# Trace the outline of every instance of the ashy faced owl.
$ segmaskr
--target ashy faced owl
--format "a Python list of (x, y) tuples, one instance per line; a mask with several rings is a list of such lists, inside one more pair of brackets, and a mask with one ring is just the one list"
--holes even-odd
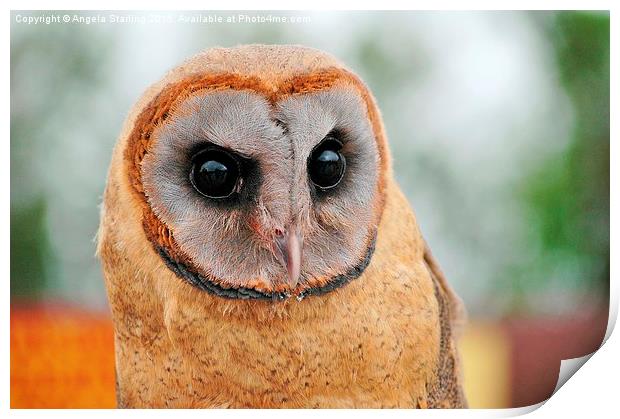
[(98, 246), (114, 322), (118, 404), (126, 407), (464, 407), (454, 330), (461, 317), (461, 306), (425, 245), (414, 216), (393, 178), (387, 140), (376, 103), (364, 82), (329, 55), (305, 47), (252, 45), (226, 49), (211, 49), (184, 62), (147, 90), (129, 114), (113, 154), (103, 205)]

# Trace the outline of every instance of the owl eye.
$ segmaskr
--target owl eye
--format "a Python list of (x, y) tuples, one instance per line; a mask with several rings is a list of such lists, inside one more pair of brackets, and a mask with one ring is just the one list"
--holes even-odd
[(345, 158), (340, 151), (342, 144), (335, 138), (328, 136), (314, 149), (309, 158), (308, 163), (308, 171), (311, 181), (319, 188), (323, 190), (331, 189), (339, 184), (343, 177), (345, 171), (346, 163)]
[(190, 173), (190, 180), (194, 188), (203, 195), (210, 198), (225, 198), (230, 196), (235, 190), (240, 178), (240, 164), (237, 158), (232, 154), (222, 149), (216, 148), (209, 148), (196, 154), (192, 159), (192, 167)]

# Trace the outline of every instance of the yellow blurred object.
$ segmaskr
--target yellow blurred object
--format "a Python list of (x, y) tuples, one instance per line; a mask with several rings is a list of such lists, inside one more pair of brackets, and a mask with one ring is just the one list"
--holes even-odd
[(476, 323), (467, 326), (459, 343), (463, 367), (465, 392), (470, 408), (503, 408), (510, 407), (510, 345), (507, 335), (498, 327), (490, 324)]

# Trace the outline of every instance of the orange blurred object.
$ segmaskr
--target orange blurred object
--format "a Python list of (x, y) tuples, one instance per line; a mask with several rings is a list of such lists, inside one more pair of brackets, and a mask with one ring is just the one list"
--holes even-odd
[(11, 306), (10, 329), (10, 362), (11, 366), (10, 387), (10, 408), (116, 408), (115, 389), (113, 335), (111, 319), (105, 313), (98, 314), (58, 304), (15, 304)]

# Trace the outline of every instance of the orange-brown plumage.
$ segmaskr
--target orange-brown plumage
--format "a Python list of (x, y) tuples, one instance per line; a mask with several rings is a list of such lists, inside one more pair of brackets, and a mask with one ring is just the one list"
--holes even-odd
[[(98, 251), (102, 261), (115, 327), (116, 359), (119, 407), (464, 407), (454, 329), (461, 317), (460, 305), (427, 249), (409, 205), (393, 179), (386, 137), (375, 100), (361, 81), (330, 56), (303, 47), (247, 46), (230, 49), (215, 49), (196, 56), (169, 72), (162, 80), (150, 88), (131, 111), (115, 148), (103, 202)], [(165, 224), (152, 209), (142, 183), (143, 159), (149, 152), (158, 130), (170, 116), (181, 111), (178, 103), (190, 96), (216, 90), (250, 90), (275, 104), (288, 97), (330, 89), (337, 85), (355, 89), (363, 101), (379, 154), (379, 174), (371, 210), (377, 231), (374, 255), (360, 277), (331, 292), (302, 299), (288, 298), (281, 301), (225, 299), (192, 286), (171, 271), (154, 248), (164, 248), (170, 257), (192, 267), (192, 258), (175, 242), (175, 226)], [(293, 296), (311, 287), (327, 285), (331, 276), (313, 277), (289, 291)], [(264, 291), (282, 291), (286, 286), (258, 278), (244, 285)], [(253, 231), (260, 229), (258, 220), (248, 221)]]

